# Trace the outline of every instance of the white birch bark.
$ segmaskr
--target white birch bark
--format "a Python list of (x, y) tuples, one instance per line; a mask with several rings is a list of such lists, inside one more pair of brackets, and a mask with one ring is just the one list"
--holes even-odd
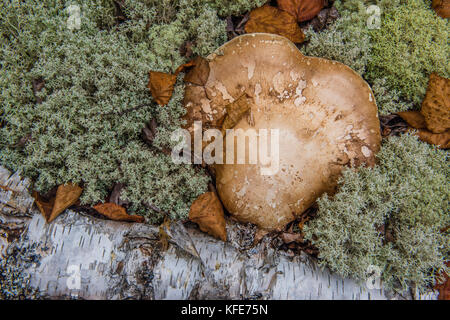
[[(167, 250), (163, 250), (158, 227), (144, 224), (123, 223), (96, 218), (85, 214), (67, 210), (49, 225), (33, 205), (33, 201), (27, 190), (30, 181), (20, 179), (19, 174), (12, 175), (0, 166), (0, 185), (9, 187), (10, 191), (0, 190), (0, 232), (0, 259), (5, 255), (12, 244), (8, 239), (8, 233), (20, 231), (21, 235), (18, 245), (36, 245), (35, 251), (39, 256), (39, 263), (24, 267), (23, 273), (30, 275), (30, 286), (48, 298), (78, 297), (85, 299), (302, 299), (410, 299), (379, 290), (370, 290), (350, 279), (344, 279), (318, 267), (315, 261), (305, 255), (292, 257), (276, 250), (264, 241), (250, 249), (243, 249), (233, 235), (238, 227), (235, 223), (229, 222), (227, 228), (231, 240), (225, 243), (202, 233), (193, 225), (184, 226), (181, 222), (174, 222), (167, 230), (169, 245)], [(435, 298), (435, 294), (415, 297), (423, 299)], [(80, 284), (77, 288), (77, 270), (79, 270)]]

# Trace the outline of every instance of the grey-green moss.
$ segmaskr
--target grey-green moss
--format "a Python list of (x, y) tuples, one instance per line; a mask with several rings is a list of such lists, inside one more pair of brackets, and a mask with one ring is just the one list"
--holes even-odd
[(447, 78), (450, 74), (450, 52), (448, 43), (449, 39), (449, 23), (447, 19), (440, 18), (430, 7), (430, 1), (418, 0), (403, 1), (397, 8), (386, 7), (385, 12), (382, 16), (380, 29), (373, 30), (371, 35), (372, 41), (372, 56), (368, 64), (368, 79), (372, 80), (384, 77), (389, 87), (398, 90), (407, 101), (413, 102), (416, 106), (420, 106), (425, 94), (429, 75), (434, 71)]
[[(83, 183), (82, 203), (91, 204), (104, 200), (116, 181), (124, 184), (123, 198), (133, 202), (131, 213), (145, 214), (152, 223), (161, 219), (161, 215), (148, 209), (143, 203), (149, 203), (168, 213), (172, 218), (185, 217), (193, 200), (207, 188), (208, 176), (192, 166), (173, 164), (170, 158), (159, 150), (170, 143), (170, 132), (181, 125), (180, 117), (186, 112), (182, 106), (183, 84), (178, 82), (172, 101), (164, 109), (153, 102), (146, 86), (149, 70), (170, 72), (189, 59), (180, 55), (180, 49), (186, 41), (192, 41), (194, 54), (206, 55), (226, 41), (225, 21), (218, 15), (236, 14), (261, 4), (261, 0), (221, 1), (181, 0), (125, 1), (122, 10), (127, 19), (121, 23), (115, 18), (116, 8), (113, 0), (97, 0), (84, 2), (47, 0), (7, 1), (0, 3), (0, 85), (2, 89), (0, 97), (0, 163), (13, 170), (20, 170), (25, 175), (34, 179), (36, 190), (44, 192), (56, 185), (70, 181)], [(159, 130), (153, 150), (145, 145), (140, 137), (142, 128), (154, 116), (159, 122)], [(69, 17), (67, 9), (72, 4), (80, 5), (81, 29), (69, 30), (67, 22)], [(43, 103), (37, 104), (33, 91), (32, 82), (39, 79), (45, 80), (45, 87), (37, 94)]]
[(323, 196), (318, 201), (319, 208), (317, 217), (305, 226), (306, 237), (318, 248), (320, 261), (342, 276), (350, 276), (365, 282), (367, 278), (366, 272), (369, 266), (378, 266), (382, 271), (382, 279), (386, 288), (405, 289), (414, 282), (420, 290), (434, 284), (436, 271), (445, 269), (444, 261), (449, 258), (450, 248), (450, 236), (440, 231), (450, 224), (450, 193), (448, 153), (420, 141), (414, 136), (404, 135), (399, 137), (392, 137), (386, 141), (378, 155), (378, 165), (373, 168), (348, 169), (344, 172), (337, 192), (333, 197)]

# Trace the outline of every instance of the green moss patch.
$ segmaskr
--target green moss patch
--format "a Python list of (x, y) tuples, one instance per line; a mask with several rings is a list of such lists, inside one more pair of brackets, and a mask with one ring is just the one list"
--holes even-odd
[[(174, 96), (168, 106), (161, 108), (154, 103), (146, 86), (150, 70), (170, 72), (190, 58), (181, 55), (180, 48), (187, 42), (191, 42), (193, 54), (206, 55), (226, 41), (226, 24), (219, 15), (237, 14), (261, 4), (263, 1), (216, 1), (184, 0), (124, 1), (122, 6), (111, 0), (98, 0), (83, 2), (47, 0), (43, 1), (8, 1), (0, 3), (0, 84), (2, 91), (0, 98), (0, 163), (13, 170), (19, 170), (26, 176), (33, 177), (37, 191), (44, 192), (57, 185), (70, 181), (83, 184), (82, 204), (94, 204), (104, 200), (115, 184), (121, 182), (124, 186), (121, 198), (132, 203), (130, 212), (144, 214), (153, 222), (161, 221), (162, 215), (149, 209), (148, 204), (168, 213), (171, 218), (186, 217), (192, 201), (206, 190), (209, 177), (202, 171), (188, 165), (174, 165), (169, 157), (161, 152), (162, 147), (171, 145), (170, 133), (182, 124), (180, 118), (185, 112), (182, 102), (184, 88), (181, 82), (177, 84)], [(154, 117), (158, 122), (158, 133), (152, 149), (141, 140), (141, 130)], [(81, 28), (70, 30), (68, 26), (69, 5), (79, 5)]]

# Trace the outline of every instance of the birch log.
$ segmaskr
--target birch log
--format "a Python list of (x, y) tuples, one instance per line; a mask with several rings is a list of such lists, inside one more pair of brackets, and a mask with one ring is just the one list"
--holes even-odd
[[(227, 226), (230, 241), (225, 243), (200, 232), (193, 224), (185, 226), (180, 222), (173, 222), (166, 230), (168, 245), (164, 246), (164, 239), (160, 239), (159, 227), (145, 224), (115, 222), (68, 210), (49, 225), (33, 205), (33, 201), (28, 192), (29, 181), (0, 167), (0, 185), (9, 189), (0, 189), (0, 259), (6, 257), (12, 246), (33, 247), (33, 251), (39, 258), (35, 263), (18, 266), (29, 279), (28, 285), (45, 297), (58, 299), (72, 297), (87, 299), (410, 299), (411, 296), (404, 297), (381, 290), (370, 290), (350, 279), (343, 279), (331, 273), (326, 269), (320, 269), (312, 258), (305, 255), (291, 257), (275, 249), (265, 241), (251, 248), (243, 247), (235, 235), (239, 228), (237, 224), (230, 221)], [(435, 299), (435, 294), (417, 297), (423, 299)]]

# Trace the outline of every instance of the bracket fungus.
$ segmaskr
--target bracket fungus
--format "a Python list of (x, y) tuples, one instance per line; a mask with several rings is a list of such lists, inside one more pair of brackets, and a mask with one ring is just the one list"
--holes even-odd
[[(187, 128), (193, 133), (194, 121), (202, 121), (203, 129), (215, 128), (223, 132), (233, 126), (234, 134), (231, 140), (227, 131), (224, 140), (223, 164), (215, 163), (217, 191), (226, 209), (240, 221), (253, 223), (263, 229), (274, 230), (281, 228), (311, 206), (321, 194), (334, 191), (341, 171), (345, 166), (374, 165), (375, 155), (380, 147), (381, 137), (376, 103), (370, 87), (356, 72), (341, 63), (320, 58), (303, 56), (293, 43), (283, 37), (271, 34), (254, 33), (240, 36), (228, 42), (207, 57), (209, 64), (209, 76), (204, 86), (187, 83), (185, 94)], [(245, 155), (244, 165), (237, 161), (235, 155), (239, 155), (239, 140), (243, 136)], [(262, 141), (263, 133), (278, 131), (278, 142), (270, 135), (266, 147)], [(255, 147), (259, 148), (256, 163), (250, 161)], [(270, 165), (275, 170), (271, 172), (263, 171)], [(269, 161), (263, 156), (270, 153)], [(228, 153), (234, 151), (230, 158)]]

